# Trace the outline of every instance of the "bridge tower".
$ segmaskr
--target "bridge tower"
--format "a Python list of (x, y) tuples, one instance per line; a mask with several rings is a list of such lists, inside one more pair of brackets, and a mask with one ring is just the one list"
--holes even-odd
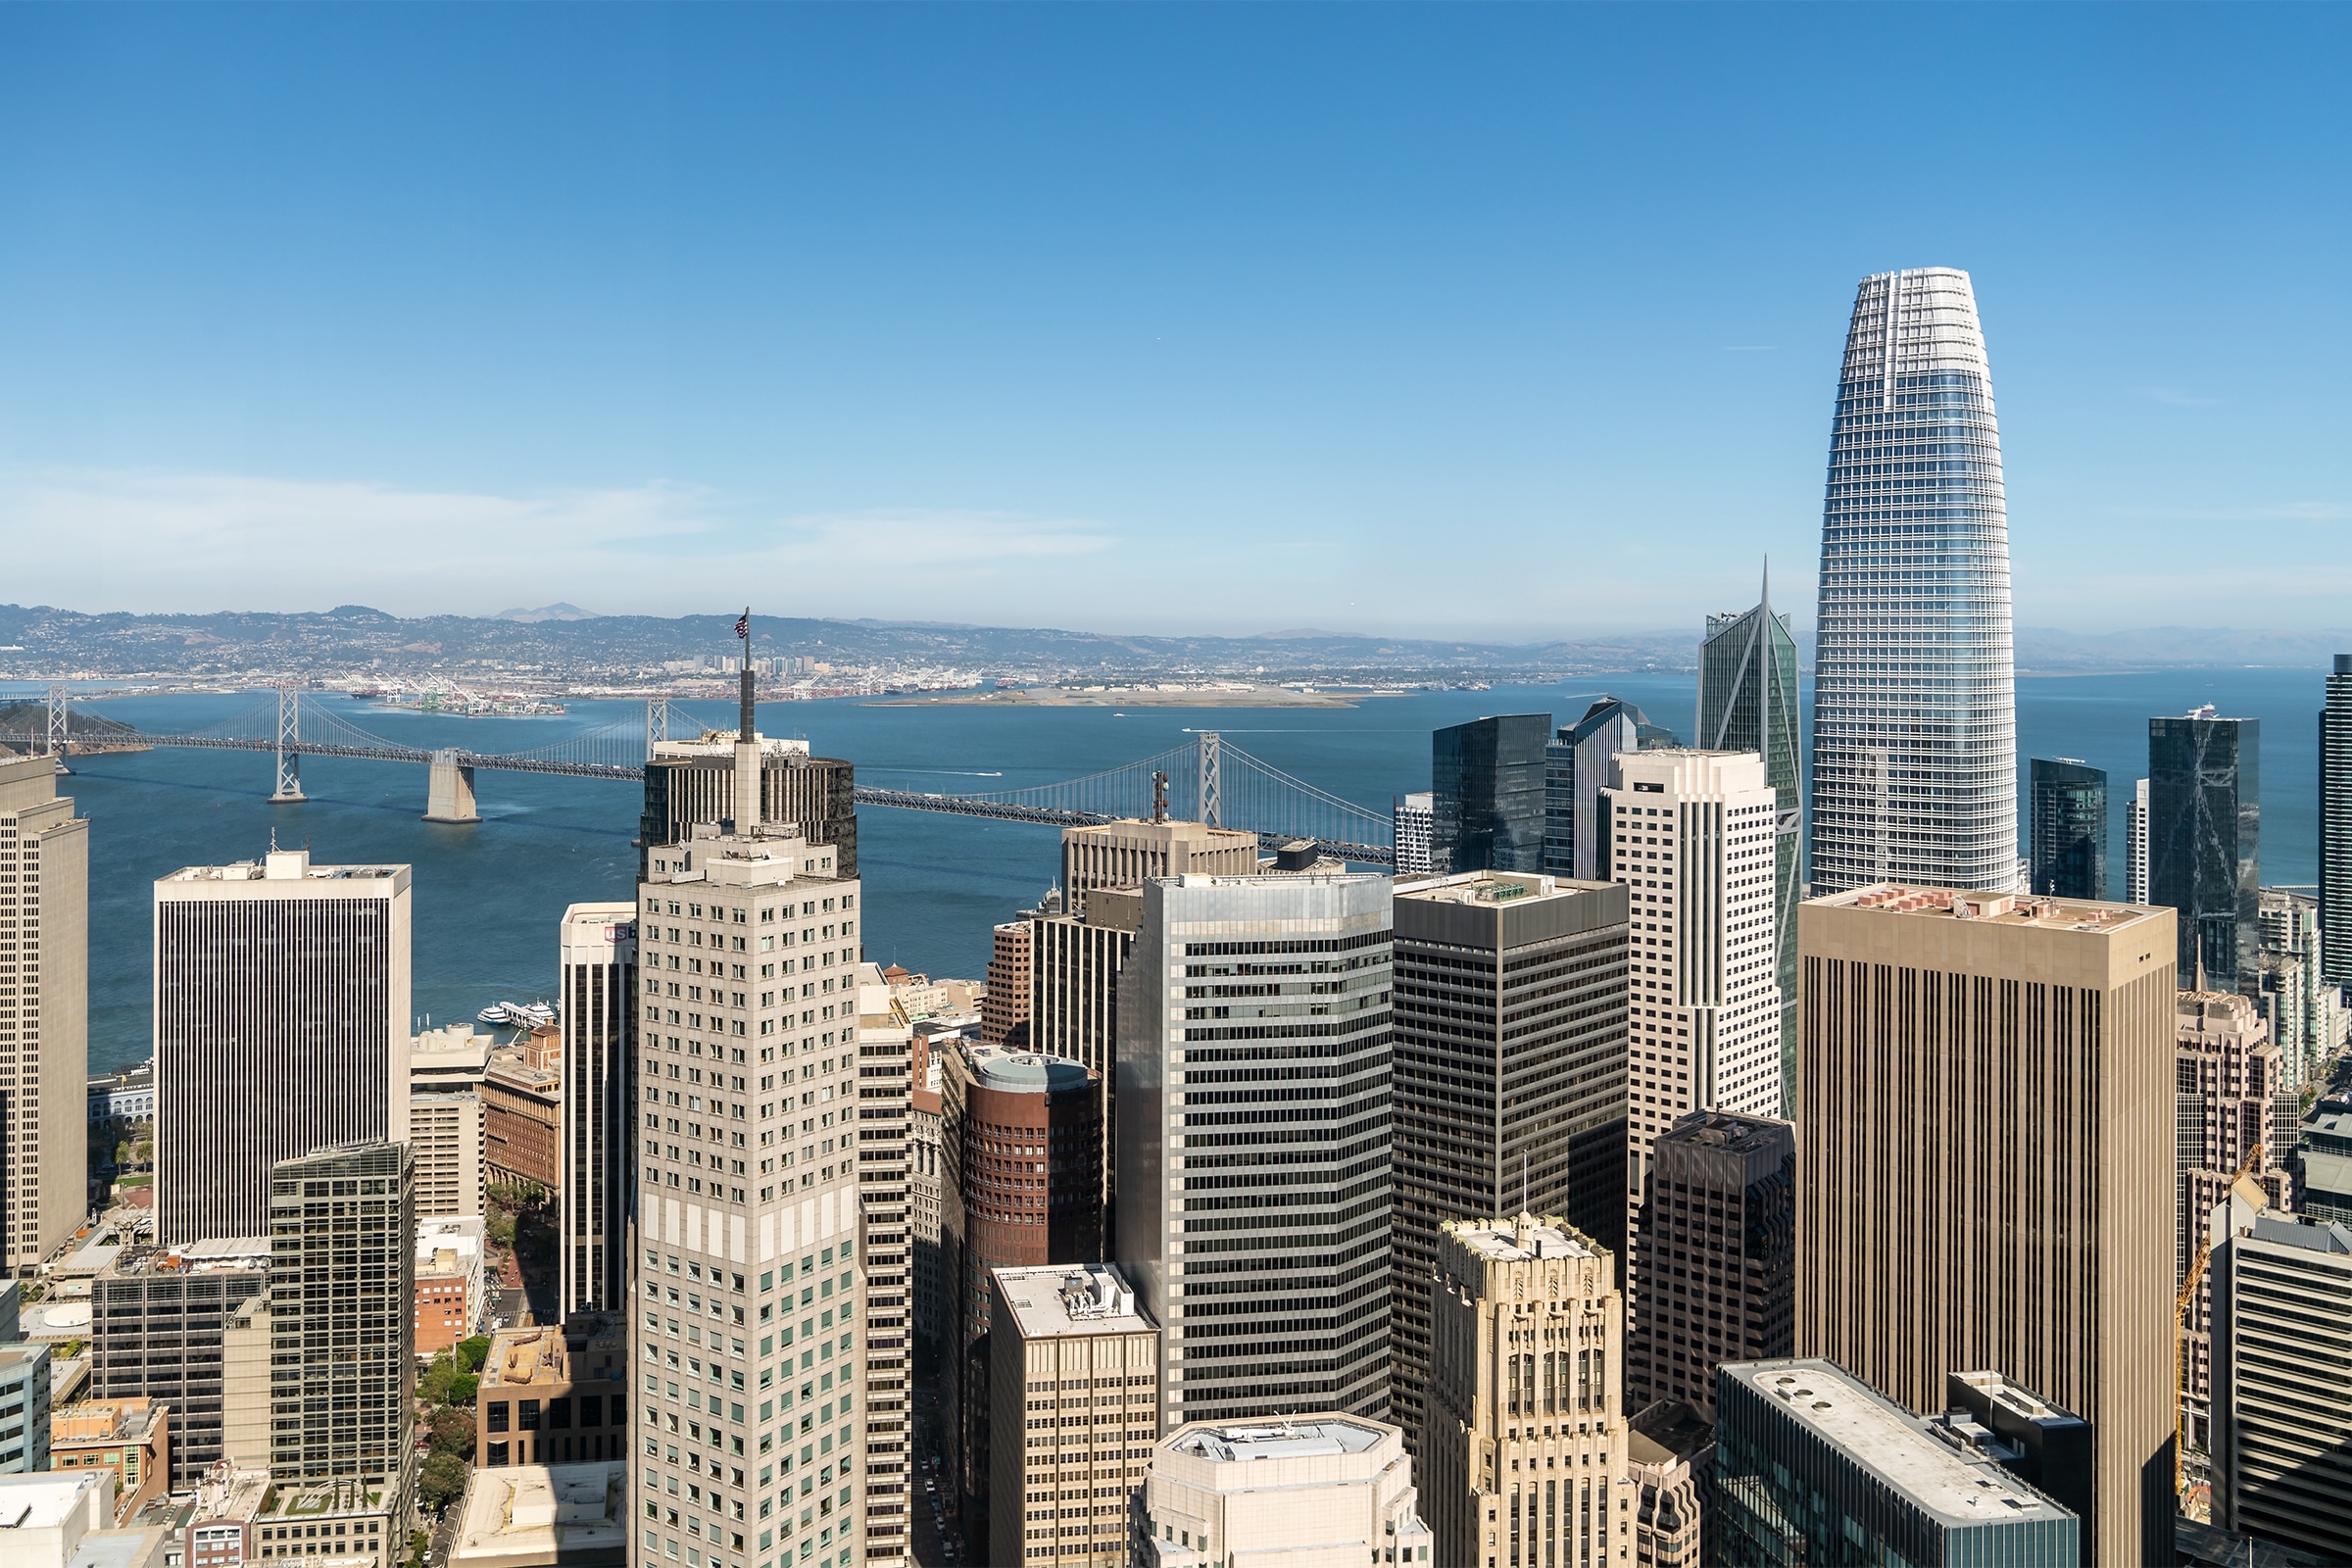
[(1199, 737), (1199, 799), (1200, 820), (1210, 828), (1220, 826), (1221, 801), (1221, 737), (1217, 731), (1201, 731)]
[(654, 759), (656, 743), (668, 741), (669, 700), (665, 697), (655, 696), (647, 698), (645, 728), (645, 760), (650, 762)]
[(423, 815), (424, 821), (449, 824), (475, 824), (480, 821), (473, 789), (473, 767), (460, 761), (462, 753), (455, 749), (443, 749), (433, 753), (430, 761), (427, 809)]
[(299, 736), (300, 718), (299, 688), (294, 681), (283, 681), (278, 684), (278, 711), (275, 735), (275, 784), (269, 803), (274, 805), (302, 804), (306, 799), (299, 776)]
[(51, 683), (46, 687), (45, 704), (46, 729), (46, 752), (54, 760), (56, 771), (60, 774), (69, 773), (70, 731), (67, 705), (67, 686), (62, 683)]

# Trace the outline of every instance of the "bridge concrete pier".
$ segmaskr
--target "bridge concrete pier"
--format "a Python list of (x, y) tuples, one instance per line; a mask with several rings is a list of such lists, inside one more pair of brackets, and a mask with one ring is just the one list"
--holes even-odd
[(459, 762), (456, 750), (441, 750), (431, 756), (427, 809), (423, 815), (424, 821), (453, 824), (474, 824), (480, 821), (475, 800), (472, 767)]
[(276, 753), (275, 784), (269, 803), (274, 806), (300, 804), (307, 800), (299, 776), (299, 754), (281, 749)]

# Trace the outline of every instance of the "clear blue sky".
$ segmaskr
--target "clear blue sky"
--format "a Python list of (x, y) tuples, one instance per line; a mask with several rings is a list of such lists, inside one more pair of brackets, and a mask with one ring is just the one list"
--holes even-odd
[(1767, 550), (1788, 605), (1809, 619), (1831, 393), (1855, 278), (1892, 266), (1960, 265), (1976, 276), (2003, 426), (2021, 625), (2351, 625), (2352, 11), (2342, 7), (0, 7), (0, 534), (23, 548), (0, 598), (99, 610), (306, 609), (354, 600), (412, 614), (570, 601), (604, 612), (724, 609), (1159, 631), (1321, 628), (1519, 638), (1673, 627), (1746, 602)]

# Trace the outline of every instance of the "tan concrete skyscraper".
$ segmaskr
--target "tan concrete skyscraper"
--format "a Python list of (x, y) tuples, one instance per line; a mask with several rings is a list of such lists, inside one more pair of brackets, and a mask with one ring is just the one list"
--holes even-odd
[(2172, 1560), (2173, 1330), (2175, 913), (2170, 909), (1879, 885), (1800, 906), (1797, 1354), (1829, 1358), (1924, 1416), (1943, 1409), (1949, 1372), (1991, 1368), (2088, 1420), (2094, 1432), (2095, 1504), (2083, 1521), (2086, 1561), (2122, 1565)]
[(0, 1247), (7, 1272), (29, 1275), (46, 1255), (72, 1236), (85, 1212), (87, 1028), (87, 819), (74, 818), (73, 799), (57, 796), (55, 760), (39, 757), (0, 761)]
[[(635, 1290), (648, 1309), (631, 1320), (632, 1358), (646, 1373), (633, 1416), (661, 1448), (643, 1455), (634, 1482), (642, 1498), (663, 1497), (663, 1517), (630, 1546), (633, 1568), (668, 1563), (674, 1541), (734, 1566), (778, 1561), (808, 1543), (839, 1568), (904, 1556), (905, 1514), (881, 1512), (869, 1539), (863, 1478), (904, 1487), (906, 1451), (901, 1418), (868, 1405), (864, 1358), (868, 1271), (862, 1264), (858, 1119), (859, 1048), (860, 884), (839, 874), (835, 847), (743, 821), (731, 834), (697, 825), (687, 841), (662, 849), (638, 891), (639, 1017), (636, 1021)], [(670, 1527), (665, 1497), (689, 1486), (705, 1499)], [(904, 1047), (872, 1064), (903, 1084)]]
[(1420, 1459), (1421, 1490), (1439, 1564), (1593, 1568), (1620, 1562), (1618, 1523), (1629, 1521), (1627, 1415), (1623, 1396), (1623, 1302), (1613, 1256), (1563, 1219), (1520, 1213), (1516, 1218), (1444, 1225), (1433, 1303), (1433, 1348)]

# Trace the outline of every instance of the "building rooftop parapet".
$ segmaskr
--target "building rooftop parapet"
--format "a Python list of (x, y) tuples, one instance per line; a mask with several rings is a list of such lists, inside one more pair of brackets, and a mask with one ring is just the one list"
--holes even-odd
[(1023, 1340), (1153, 1331), (1158, 1327), (1141, 1308), (1134, 1292), (1114, 1266), (1104, 1264), (1000, 1267), (994, 1270), (998, 1285), (1014, 1315)]
[(271, 1254), (271, 1240), (265, 1236), (202, 1240), (174, 1247), (148, 1246), (126, 1249), (112, 1259), (101, 1277), (117, 1278), (157, 1275), (209, 1273), (225, 1270), (246, 1271), (267, 1270)]
[(1482, 870), (1439, 876), (1398, 879), (1395, 886), (1395, 897), (1467, 905), (1498, 905), (1520, 900), (1537, 900), (1564, 897), (1605, 889), (1613, 884), (1581, 881), (1557, 875)]
[(1984, 894), (1942, 888), (1882, 883), (1818, 898), (1810, 902), (1821, 906), (1875, 909), (1885, 912), (1980, 921), (2006, 926), (2032, 926), (2082, 931), (2117, 930), (2158, 912), (2151, 906), (2009, 894)]
[(628, 1544), (625, 1516), (626, 1463), (611, 1462), (480, 1469), (474, 1472), (464, 1499), (449, 1559), (453, 1568), (535, 1568), (546, 1563), (620, 1564)]
[(1938, 1438), (1934, 1427), (1833, 1363), (1819, 1358), (1726, 1364), (1719, 1371), (1772, 1401), (1849, 1462), (1874, 1474), (1893, 1492), (1947, 1524), (1980, 1524), (1994, 1520), (2056, 1519), (2068, 1516), (2066, 1509), (2002, 1467), (1990, 1452), (1972, 1454), (1951, 1437)]
[(1340, 1416), (1323, 1416), (1253, 1423), (1189, 1426), (1167, 1441), (1173, 1451), (1223, 1463), (1362, 1454), (1374, 1448), (1389, 1431), (1372, 1423)]
[(1093, 1070), (1073, 1059), (1025, 1051), (1009, 1051), (996, 1047), (969, 1045), (964, 1049), (980, 1083), (992, 1090), (1014, 1093), (1054, 1093), (1080, 1090), (1097, 1077)]
[(92, 1399), (55, 1407), (52, 1413), (52, 1446), (90, 1443), (139, 1444), (151, 1433), (164, 1414), (155, 1400), (145, 1397)]
[(381, 880), (406, 881), (410, 868), (407, 864), (314, 865), (307, 850), (271, 851), (264, 859), (236, 861), (220, 865), (194, 865), (181, 868), (158, 880), (170, 884), (306, 881), (314, 882), (362, 882)]
[(1444, 1235), (1460, 1243), (1474, 1254), (1491, 1262), (1515, 1262), (1550, 1258), (1597, 1257), (1603, 1250), (1564, 1221), (1553, 1217), (1539, 1219), (1523, 1213), (1516, 1222), (1497, 1220), (1490, 1223), (1450, 1222), (1443, 1227)]

